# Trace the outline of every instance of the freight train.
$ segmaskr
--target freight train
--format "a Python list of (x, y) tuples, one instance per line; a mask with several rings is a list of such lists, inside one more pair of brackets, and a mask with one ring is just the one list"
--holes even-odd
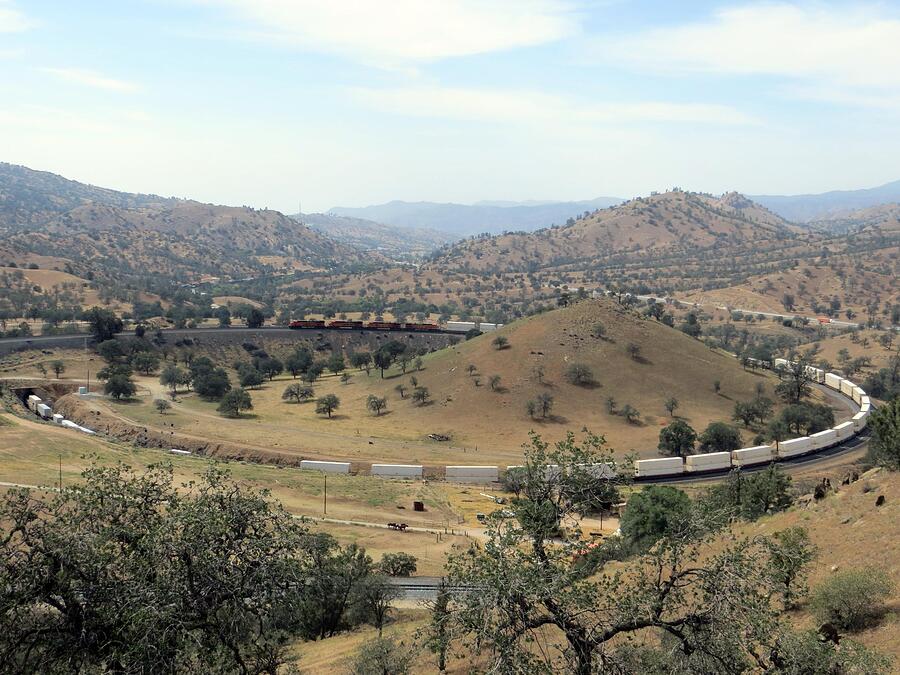
[(320, 329), (355, 330), (390, 331), (467, 333), (471, 330), (478, 330), (482, 332), (491, 332), (503, 326), (502, 324), (483, 322), (448, 322), (444, 327), (431, 323), (394, 322), (374, 321), (366, 322), (355, 320), (294, 320), (287, 325), (292, 329)]
[[(829, 388), (852, 400), (860, 409), (851, 419), (823, 431), (769, 445), (761, 445), (739, 449), (734, 451), (698, 454), (685, 457), (670, 457), (639, 460), (635, 462), (633, 478), (637, 482), (649, 482), (695, 475), (723, 474), (733, 469), (766, 465), (775, 462), (790, 461), (800, 457), (811, 456), (847, 442), (865, 429), (873, 407), (869, 397), (861, 387), (835, 373), (827, 373), (820, 369), (806, 366), (806, 373), (810, 380)], [(502, 468), (497, 466), (446, 466), (445, 480), (453, 482), (476, 483), (492, 483), (499, 480)], [(425, 468), (421, 465), (373, 464), (370, 471), (371, 475), (389, 478), (420, 479)], [(613, 467), (603, 464), (582, 467), (598, 478), (609, 477)], [(774, 363), (755, 362), (760, 367), (773, 367), (777, 372), (788, 368), (793, 364), (783, 359), (776, 359)], [(337, 468), (305, 467), (350, 474), (350, 465), (348, 461)], [(547, 465), (548, 474), (558, 470), (557, 466)], [(518, 466), (506, 466), (506, 471), (515, 470)]]

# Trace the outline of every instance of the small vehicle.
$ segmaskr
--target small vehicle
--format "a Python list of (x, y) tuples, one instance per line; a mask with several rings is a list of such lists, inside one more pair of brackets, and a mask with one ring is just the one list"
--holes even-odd
[(406, 523), (402, 523), (388, 522), (388, 528), (402, 532), (406, 530), (408, 526)]

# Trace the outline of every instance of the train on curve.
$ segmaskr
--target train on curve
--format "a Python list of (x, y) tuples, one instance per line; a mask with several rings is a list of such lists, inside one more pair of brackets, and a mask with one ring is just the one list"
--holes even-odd
[(466, 333), (472, 330), (477, 330), (483, 333), (493, 331), (503, 326), (501, 323), (450, 321), (443, 326), (431, 323), (397, 322), (346, 320), (294, 320), (287, 325), (292, 329), (305, 329), (320, 330), (325, 329), (348, 330), (393, 331), (437, 333)]

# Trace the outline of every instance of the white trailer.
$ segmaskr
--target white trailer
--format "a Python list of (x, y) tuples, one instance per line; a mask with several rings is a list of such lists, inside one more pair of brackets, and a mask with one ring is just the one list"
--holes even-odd
[(499, 480), (499, 468), (496, 466), (466, 466), (457, 465), (445, 467), (445, 477), (447, 481), (469, 483), (490, 483)]
[(52, 421), (58, 424), (61, 424), (65, 417), (61, 414), (57, 413), (52, 415)]
[(838, 441), (842, 441), (853, 436), (855, 432), (854, 421), (850, 420), (837, 425), (834, 429)]
[(351, 463), (347, 462), (324, 461), (302, 460), (300, 464), (300, 469), (321, 471), (327, 473), (348, 474), (350, 471)]
[(737, 450), (732, 453), (732, 464), (737, 467), (749, 466), (772, 462), (776, 456), (774, 447), (766, 445), (761, 445)]
[(685, 470), (689, 473), (695, 473), (725, 469), (731, 467), (731, 452), (718, 452), (716, 453), (707, 453), (687, 456), (685, 460)]
[(388, 478), (421, 478), (423, 475), (423, 465), (380, 464), (373, 464), (370, 471), (371, 475)]
[(474, 329), (477, 327), (475, 322), (449, 321), (446, 324), (446, 329), (450, 331), (464, 333)]
[(826, 373), (825, 378), (825, 382), (826, 386), (835, 390), (840, 390), (842, 378), (834, 373)]
[(681, 457), (674, 457), (672, 458), (664, 458), (641, 460), (635, 461), (635, 473), (637, 477), (648, 476), (677, 475), (684, 472), (684, 463)]
[(826, 448), (835, 445), (838, 439), (835, 429), (828, 429), (809, 435), (813, 445), (813, 449), (817, 450)]
[(847, 397), (852, 399), (854, 388), (855, 390), (855, 384), (849, 380), (845, 379), (841, 381), (840, 392)]
[(806, 436), (798, 438), (780, 442), (778, 446), (778, 456), (781, 458), (788, 458), (804, 454), (812, 450), (813, 446), (810, 437)]

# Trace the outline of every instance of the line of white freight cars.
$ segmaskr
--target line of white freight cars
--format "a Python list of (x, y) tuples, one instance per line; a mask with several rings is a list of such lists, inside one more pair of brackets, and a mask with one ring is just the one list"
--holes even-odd
[[(732, 468), (753, 466), (815, 453), (844, 442), (862, 431), (872, 410), (870, 399), (860, 387), (836, 374), (807, 366), (807, 373), (813, 381), (820, 383), (852, 399), (861, 408), (851, 419), (824, 431), (770, 445), (760, 445), (732, 451), (692, 455), (685, 458), (678, 457), (638, 460), (635, 464), (635, 478), (639, 481), (643, 478), (653, 478), (724, 471)], [(491, 483), (499, 480), (500, 468), (496, 466), (446, 466), (445, 481), (466, 483)], [(424, 476), (424, 465), (372, 464), (369, 475), (387, 478), (420, 479)], [(336, 473), (350, 474), (351, 463), (303, 460), (300, 468)], [(599, 477), (606, 477), (611, 469), (608, 465), (599, 464), (586, 467)], [(776, 359), (775, 370), (787, 368), (790, 364), (785, 359)], [(552, 474), (556, 467), (548, 466), (546, 470)], [(506, 471), (519, 467), (507, 466)]]
[(28, 408), (36, 415), (46, 420), (50, 420), (59, 425), (89, 434), (94, 434), (95, 432), (89, 428), (83, 427), (69, 420), (65, 419), (63, 415), (59, 414), (54, 414), (51, 407), (45, 403), (40, 397), (33, 394), (28, 396), (26, 403)]
[(503, 327), (503, 324), (484, 322), (474, 322), (452, 321), (448, 321), (445, 327), (447, 331), (465, 333), (471, 330), (479, 329), (482, 333), (491, 332)]

